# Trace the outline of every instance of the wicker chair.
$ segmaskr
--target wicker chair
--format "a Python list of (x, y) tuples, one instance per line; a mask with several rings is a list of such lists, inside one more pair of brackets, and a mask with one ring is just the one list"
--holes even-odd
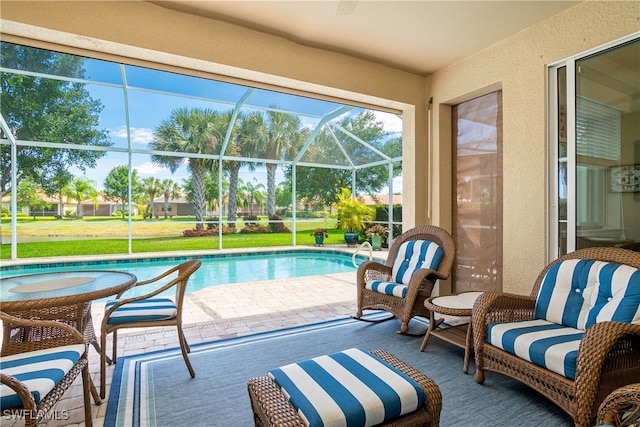
[[(392, 313), (392, 316), (382, 321), (397, 317), (402, 321), (400, 333), (408, 334), (410, 320), (415, 316), (429, 316), (429, 312), (424, 305), (424, 301), (430, 296), (437, 280), (446, 280), (449, 276), (453, 263), (455, 252), (454, 242), (450, 234), (445, 230), (437, 226), (425, 225), (416, 227), (401, 234), (392, 244), (385, 265), (375, 261), (365, 261), (359, 267), (357, 273), (357, 312), (355, 318), (361, 320), (368, 320), (362, 317), (364, 309), (384, 310)], [(404, 243), (411, 241), (430, 241), (436, 243), (443, 251), (443, 256), (436, 271), (428, 268), (419, 268), (413, 272), (407, 285), (406, 295), (402, 297), (387, 294), (367, 288), (367, 284), (375, 281), (388, 282), (394, 282), (394, 262)]]
[[(61, 419), (69, 415), (64, 413), (51, 415), (51, 411), (66, 391), (74, 382), (78, 376), (82, 375), (82, 383), (84, 406), (85, 426), (92, 426), (87, 352), (88, 348), (83, 335), (74, 328), (64, 323), (53, 321), (36, 320), (19, 318), (0, 312), (0, 319), (13, 325), (28, 328), (33, 327), (56, 332), (49, 337), (42, 337), (38, 340), (19, 340), (3, 343), (0, 355), (2, 359), (2, 373), (0, 373), (0, 381), (2, 385), (2, 404), (1, 409), (3, 417), (24, 417), (26, 426), (36, 426), (43, 417), (59, 416)], [(33, 362), (36, 355), (38, 360)]]
[[(172, 326), (176, 325), (182, 354), (190, 374), (193, 379), (195, 374), (188, 357), (190, 350), (182, 329), (182, 311), (187, 284), (190, 277), (201, 265), (201, 260), (194, 259), (185, 262), (166, 271), (157, 277), (136, 283), (134, 287), (152, 284), (160, 282), (161, 286), (153, 291), (141, 296), (121, 300), (122, 293), (118, 295), (116, 300), (108, 301), (105, 307), (105, 315), (102, 321), (101, 330), (101, 371), (100, 396), (104, 399), (106, 388), (106, 337), (109, 333), (113, 333), (112, 353), (111, 363), (115, 363), (117, 356), (117, 333), (118, 329)], [(175, 300), (157, 295), (175, 287)]]
[[(614, 247), (581, 249), (565, 255), (548, 265), (537, 278), (530, 296), (517, 295), (498, 292), (485, 292), (475, 303), (472, 316), (476, 367), (475, 379), (479, 383), (484, 383), (485, 371), (497, 372), (515, 379), (529, 386), (549, 398), (573, 418), (576, 426), (589, 426), (596, 414), (598, 407), (608, 394), (617, 388), (640, 380), (640, 324), (611, 321), (599, 321), (583, 329), (579, 343), (574, 375), (562, 375), (542, 367), (490, 344), (488, 333), (490, 323), (504, 327), (514, 327), (505, 323), (533, 320), (537, 304), (543, 306), (546, 301), (537, 299), (540, 289), (550, 283), (555, 287), (555, 279), (546, 282), (547, 275), (559, 270), (557, 264), (567, 260), (593, 260), (626, 265), (636, 269), (640, 268), (640, 253)], [(558, 310), (551, 313), (556, 316), (562, 316), (566, 311)], [(569, 294), (573, 295), (582, 290), (570, 288)], [(586, 301), (587, 288), (584, 292)]]
[(621, 387), (610, 393), (600, 406), (598, 410), (597, 420), (596, 424), (600, 426), (631, 427), (640, 425), (640, 383), (636, 383)]

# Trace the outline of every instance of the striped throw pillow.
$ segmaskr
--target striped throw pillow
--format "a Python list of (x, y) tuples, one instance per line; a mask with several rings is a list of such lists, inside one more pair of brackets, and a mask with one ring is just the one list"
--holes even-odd
[(329, 427), (344, 426), (357, 427), (372, 426), (387, 422), (414, 411), (423, 406), (425, 399), (424, 391), (418, 383), (391, 365), (372, 354), (359, 348), (352, 348), (344, 351), (318, 357), (271, 370), (268, 374), (282, 390), (308, 426), (313, 427)]
[(409, 284), (411, 277), (416, 270), (423, 268), (437, 270), (444, 254), (444, 252), (440, 246), (434, 242), (423, 240), (411, 240), (401, 244), (392, 266), (392, 276), (394, 281), (400, 283)]
[[(117, 308), (109, 317), (108, 324), (110, 325), (126, 323), (173, 319), (177, 316), (177, 307), (173, 301), (169, 298), (149, 298), (147, 299), (125, 304)], [(106, 303), (105, 310), (107, 310), (119, 301), (117, 300), (111, 300)]]
[(544, 277), (537, 299), (535, 311), (535, 318), (583, 330), (597, 322), (615, 321), (640, 324), (640, 270), (627, 265), (591, 260), (565, 260), (554, 265)]
[[(0, 362), (0, 370), (4, 374), (11, 376), (23, 383), (30, 391), (37, 403), (49, 393), (58, 384), (77, 362), (86, 350), (85, 344), (74, 344), (1, 357)], [(23, 407), (22, 401), (13, 389), (3, 383), (0, 387), (0, 410)]]

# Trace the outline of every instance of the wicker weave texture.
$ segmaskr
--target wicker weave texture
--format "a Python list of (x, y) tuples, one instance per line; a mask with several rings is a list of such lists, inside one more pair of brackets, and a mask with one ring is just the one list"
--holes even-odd
[[(424, 305), (424, 301), (430, 297), (437, 280), (446, 280), (450, 275), (455, 254), (455, 246), (452, 236), (445, 230), (436, 226), (426, 225), (414, 228), (403, 233), (394, 241), (389, 251), (386, 263), (382, 264), (375, 261), (366, 261), (359, 266), (357, 273), (357, 309), (356, 318), (362, 318), (363, 310), (370, 309), (387, 311), (402, 320), (401, 333), (407, 333), (409, 329), (409, 321), (416, 316), (428, 317), (429, 312)], [(408, 286), (407, 295), (403, 298), (392, 296), (369, 290), (365, 288), (366, 282), (370, 280), (392, 281), (392, 266), (400, 247), (403, 243), (412, 240), (428, 240), (436, 243), (443, 249), (444, 254), (437, 271), (429, 269), (420, 269), (414, 273)]]
[[(90, 399), (90, 381), (88, 367), (87, 350), (71, 369), (53, 389), (36, 404), (35, 400), (25, 385), (14, 378), (3, 373), (0, 376), (1, 382), (14, 390), (23, 402), (23, 406), (19, 408), (3, 409), (3, 415), (12, 414), (17, 417), (24, 417), (26, 426), (35, 426), (55, 405), (74, 382), (78, 376), (82, 375), (82, 385), (86, 426), (92, 426)], [(12, 324), (11, 328), (7, 326), (3, 330), (38, 330), (37, 340), (19, 339), (3, 341), (0, 356), (8, 356), (67, 345), (76, 344), (86, 344), (85, 337), (73, 327), (62, 322), (18, 318), (0, 311), (0, 318), (4, 324)], [(44, 332), (50, 332), (49, 336)]]
[(640, 268), (640, 253), (624, 249), (609, 247), (599, 247), (581, 249), (563, 256), (548, 265), (539, 275), (529, 296), (516, 295), (498, 292), (485, 292), (476, 302), (472, 314), (476, 368), (475, 378), (478, 383), (484, 382), (484, 371), (496, 372), (520, 381), (538, 391), (554, 402), (573, 418), (576, 426), (587, 427), (596, 415), (598, 407), (608, 394), (620, 387), (640, 381), (640, 325), (612, 322), (598, 323), (587, 329), (580, 343), (575, 381), (569, 379), (521, 359), (487, 343), (487, 325), (492, 322), (508, 322), (533, 319), (536, 297), (547, 271), (558, 262), (569, 259), (587, 259), (618, 263)]
[[(248, 391), (256, 427), (304, 427), (305, 423), (280, 389), (270, 377), (264, 376), (252, 378), (248, 382)], [(419, 371), (384, 350), (373, 350), (371, 352), (409, 376), (423, 388), (426, 398), (423, 407), (409, 414), (404, 415), (388, 423), (380, 424), (380, 426), (391, 427), (415, 427), (419, 426), (438, 427), (442, 405), (442, 396), (438, 385), (431, 379)]]
[(621, 387), (615, 390), (607, 396), (599, 408), (596, 425), (612, 425), (618, 427), (625, 427), (640, 426), (640, 383), (636, 383)]

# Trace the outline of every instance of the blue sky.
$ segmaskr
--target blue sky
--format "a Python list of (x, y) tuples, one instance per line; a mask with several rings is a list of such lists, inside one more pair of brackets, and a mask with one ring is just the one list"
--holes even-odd
[[(183, 107), (196, 108), (207, 108), (224, 111), (234, 108), (237, 101), (248, 91), (249, 87), (132, 66), (124, 66), (128, 88), (127, 97), (132, 148), (144, 149), (152, 141), (154, 130), (174, 109)], [(119, 65), (97, 60), (87, 60), (85, 66), (87, 79), (100, 83), (86, 85), (92, 97), (101, 101), (104, 107), (100, 117), (100, 128), (107, 129), (115, 147), (127, 148), (125, 97)], [(323, 116), (341, 107), (341, 104), (259, 89), (255, 89), (246, 102), (245, 107), (272, 107), (298, 113), (304, 126), (313, 128)], [(148, 155), (134, 154), (131, 160), (140, 178), (152, 176), (162, 179), (170, 178), (181, 184), (189, 174), (184, 166), (173, 173), (152, 163)], [(97, 168), (90, 171), (87, 175), (101, 190), (103, 180), (113, 167), (128, 163), (126, 154), (111, 152), (100, 160)], [(375, 112), (376, 118), (384, 124), (386, 131), (397, 136), (401, 135), (402, 120), (394, 114)], [(263, 167), (253, 172), (241, 171), (241, 178), (246, 182), (254, 179), (266, 185), (266, 172)], [(400, 177), (394, 181), (394, 192), (402, 191)], [(279, 166), (276, 179), (279, 183), (283, 178), (283, 171)], [(350, 114), (355, 114), (363, 109), (357, 108)], [(72, 171), (80, 175), (80, 171)]]

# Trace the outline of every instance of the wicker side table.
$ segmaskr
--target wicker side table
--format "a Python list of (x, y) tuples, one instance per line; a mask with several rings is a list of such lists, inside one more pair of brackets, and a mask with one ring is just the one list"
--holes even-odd
[(473, 338), (471, 322), (445, 328), (438, 328), (443, 320), (435, 320), (435, 314), (459, 317), (471, 317), (474, 301), (483, 293), (481, 292), (465, 292), (461, 294), (438, 297), (433, 297), (426, 300), (424, 304), (430, 313), (429, 326), (419, 350), (424, 351), (429, 339), (432, 335), (464, 349), (465, 350), (463, 371), (468, 374), (470, 351), (473, 345)]
[[(248, 391), (256, 427), (303, 427), (307, 425), (272, 378), (266, 376), (252, 378), (248, 382)], [(442, 396), (438, 385), (431, 379), (419, 371), (388, 353), (382, 350), (374, 350), (370, 352), (400, 370), (417, 382), (423, 388), (426, 397), (424, 405), (417, 410), (380, 426), (408, 427), (419, 426), (438, 427), (442, 405)]]

